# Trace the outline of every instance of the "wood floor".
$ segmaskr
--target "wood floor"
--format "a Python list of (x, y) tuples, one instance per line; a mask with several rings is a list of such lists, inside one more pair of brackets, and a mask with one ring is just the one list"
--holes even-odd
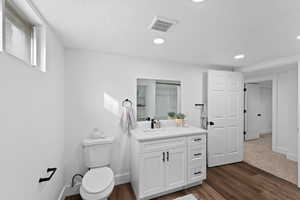
[[(200, 200), (273, 200), (300, 200), (300, 190), (295, 185), (261, 170), (243, 162), (240, 163), (217, 167), (208, 169), (208, 177), (204, 184), (192, 188), (167, 195), (154, 199), (157, 200), (173, 200), (178, 197), (188, 194), (193, 194)], [(123, 185), (116, 186), (108, 200), (136, 200), (130, 184), (125, 184)], [(65, 199), (68, 200), (81, 200), (80, 196), (75, 196)]]

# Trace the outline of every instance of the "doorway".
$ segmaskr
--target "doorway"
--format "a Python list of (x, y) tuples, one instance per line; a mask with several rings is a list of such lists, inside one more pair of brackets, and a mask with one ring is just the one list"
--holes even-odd
[(263, 135), (272, 135), (272, 81), (262, 81), (264, 82), (249, 83), (245, 84), (245, 120), (246, 118), (245, 125), (245, 139), (246, 141), (260, 138)]
[[(288, 125), (288, 120), (282, 117), (289, 113), (285, 113), (287, 109), (281, 109), (281, 103), (285, 102), (289, 95), (285, 93), (289, 87), (286, 77), (280, 76), (278, 80), (274, 81), (272, 80), (268, 80), (257, 82), (245, 83), (245, 126), (244, 149), (244, 161), (254, 166), (297, 185), (297, 163), (291, 159), (289, 159), (288, 152), (281, 148), (282, 144), (277, 142), (283, 133), (288, 138), (287, 131), (279, 130), (282, 125)], [(273, 130), (274, 126), (277, 130)]]

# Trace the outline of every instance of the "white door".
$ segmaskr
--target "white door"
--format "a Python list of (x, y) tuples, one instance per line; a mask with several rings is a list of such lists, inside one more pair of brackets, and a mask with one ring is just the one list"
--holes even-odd
[(158, 152), (153, 152), (144, 154), (142, 158), (141, 165), (141, 171), (139, 172), (141, 176), (141, 194), (142, 196), (146, 196), (159, 193), (165, 190), (165, 164), (166, 154), (164, 157), (165, 152), (160, 151)]
[(250, 140), (259, 138), (260, 127), (260, 123), (261, 107), (261, 103), (260, 88), (258, 84), (246, 84), (246, 90), (247, 88), (245, 99), (245, 108), (247, 112), (246, 111), (245, 118), (245, 127), (246, 133), (245, 138), (246, 140)]
[(166, 188), (167, 190), (176, 188), (182, 186), (186, 184), (186, 163), (187, 165), (186, 156), (186, 148), (173, 148), (175, 149), (171, 149), (166, 152)]
[(209, 121), (208, 130), (208, 166), (210, 167), (243, 161), (243, 85), (244, 83), (242, 74), (237, 72), (216, 71), (210, 70), (208, 72), (208, 123)]

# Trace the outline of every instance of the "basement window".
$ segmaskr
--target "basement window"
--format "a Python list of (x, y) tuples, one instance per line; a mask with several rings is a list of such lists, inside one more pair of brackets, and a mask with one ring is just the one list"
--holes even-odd
[(5, 42), (4, 46), (6, 52), (26, 62), (26, 63), (33, 64), (35, 55), (34, 48), (35, 50), (34, 43), (34, 27), (24, 16), (21, 12), (17, 11), (17, 9), (12, 6), (12, 4), (7, 1), (6, 5), (5, 16)]
[(4, 52), (24, 62), (29, 65), (37, 68), (44, 72), (46, 71), (45, 64), (45, 33), (44, 26), (40, 24), (42, 21), (27, 2), (28, 1), (4, 0), (0, 0), (4, 2), (3, 8), (4, 12), (2, 12), (3, 22), (2, 30), (3, 36), (3, 40), (2, 44)]

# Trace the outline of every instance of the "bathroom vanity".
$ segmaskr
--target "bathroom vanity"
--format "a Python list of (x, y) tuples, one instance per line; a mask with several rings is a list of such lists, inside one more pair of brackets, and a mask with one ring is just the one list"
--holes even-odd
[(137, 199), (148, 199), (179, 190), (201, 184), (206, 178), (206, 137), (207, 131), (199, 128), (191, 127), (179, 127), (173, 126), (156, 129), (148, 129), (138, 128), (131, 131), (131, 183)]

